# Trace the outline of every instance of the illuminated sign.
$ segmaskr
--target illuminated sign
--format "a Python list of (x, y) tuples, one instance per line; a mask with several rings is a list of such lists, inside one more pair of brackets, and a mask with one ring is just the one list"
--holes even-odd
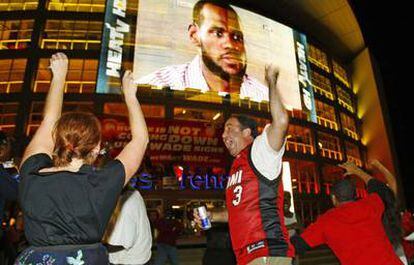
[(297, 32), (295, 32), (295, 45), (297, 57), (297, 65), (298, 69), (299, 85), (301, 90), (302, 106), (304, 107), (301, 109), (307, 113), (311, 121), (317, 123), (316, 109), (315, 106), (313, 91), (311, 83), (310, 74), (310, 67), (307, 58), (307, 41), (305, 35)]
[(114, 92), (119, 93), (116, 87), (114, 91), (110, 91), (111, 89), (108, 83), (113, 83), (115, 79), (119, 82), (121, 75), (121, 67), (123, 55), (123, 48), (125, 37), (130, 31), (130, 25), (126, 21), (126, 16), (127, 0), (108, 0), (106, 9), (102, 41), (101, 53), (98, 73), (96, 93), (103, 93)]
[[(182, 176), (181, 180), (177, 180), (177, 185), (178, 189), (183, 190), (190, 188), (190, 189), (195, 191), (202, 190), (224, 190), (225, 188), (228, 177), (226, 176), (219, 176), (211, 175), (207, 175), (200, 176), (202, 175), (196, 175)], [(131, 183), (135, 188), (143, 190), (154, 190), (154, 177), (147, 173), (141, 173), (138, 177), (131, 179)]]
[[(226, 151), (222, 141), (222, 124), (213, 124), (205, 122), (178, 120), (172, 120), (152, 118), (146, 120), (150, 141), (147, 149), (147, 153), (152, 163), (159, 164), (173, 164), (177, 163), (183, 166), (196, 166), (225, 168), (226, 164)], [(110, 153), (112, 157), (116, 156), (131, 138), (129, 125), (127, 119), (122, 117), (112, 118), (109, 116), (101, 119), (102, 128), (103, 142), (107, 142), (111, 144), (111, 149)]]

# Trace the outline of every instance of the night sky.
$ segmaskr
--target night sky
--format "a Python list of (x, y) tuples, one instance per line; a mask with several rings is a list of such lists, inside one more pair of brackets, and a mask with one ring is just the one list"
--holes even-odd
[(414, 14), (409, 14), (411, 11), (407, 4), (400, 4), (400, 2), (380, 1), (351, 0), (350, 1), (361, 27), (365, 42), (370, 49), (378, 63), (383, 81), (383, 85), (390, 117), (399, 163), (400, 173), (402, 177), (407, 207), (414, 211), (414, 160), (413, 156), (414, 144), (414, 140), (409, 137), (410, 132), (409, 129), (410, 125), (414, 120), (414, 115), (413, 111), (414, 99), (412, 91), (414, 87), (413, 43), (410, 39), (413, 31), (412, 26), (412, 22)]

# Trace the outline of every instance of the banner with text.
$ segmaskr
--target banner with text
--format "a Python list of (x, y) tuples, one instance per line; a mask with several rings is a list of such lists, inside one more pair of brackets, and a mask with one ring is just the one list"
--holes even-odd
[[(226, 164), (226, 150), (221, 138), (222, 130), (221, 126), (214, 124), (204, 122), (157, 119), (146, 119), (150, 140), (147, 149), (147, 153), (153, 163), (173, 164), (178, 163), (183, 166), (190, 165), (194, 165), (202, 167), (219, 167), (224, 168)], [(117, 117), (115, 118), (106, 116), (101, 119), (103, 137), (102, 141), (110, 144), (110, 153), (112, 157), (116, 156), (131, 138), (127, 117)]]

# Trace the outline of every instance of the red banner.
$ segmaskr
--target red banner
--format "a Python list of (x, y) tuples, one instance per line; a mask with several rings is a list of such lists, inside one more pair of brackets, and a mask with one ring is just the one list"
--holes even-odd
[[(189, 165), (207, 167), (225, 167), (226, 149), (221, 139), (222, 128), (214, 124), (205, 122), (177, 120), (154, 119), (146, 119), (150, 140), (147, 149), (147, 153), (153, 163)], [(102, 141), (110, 143), (110, 154), (115, 157), (131, 137), (127, 118), (117, 117), (115, 118), (105, 117), (101, 119), (103, 137)]]

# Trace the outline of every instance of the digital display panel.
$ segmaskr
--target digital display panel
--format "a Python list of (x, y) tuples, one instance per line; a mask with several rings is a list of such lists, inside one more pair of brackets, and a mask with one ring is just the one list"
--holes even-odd
[[(188, 89), (204, 92), (211, 91), (223, 96), (227, 95), (258, 102), (269, 101), (268, 90), (265, 80), (265, 66), (271, 65), (279, 69), (279, 82), (282, 100), (288, 110), (302, 110), (310, 115), (310, 120), (316, 120), (307, 56), (306, 35), (273, 20), (247, 10), (233, 6), (220, 6), (209, 4), (198, 6), (196, 0), (139, 0), (136, 24), (133, 67), (135, 81), (142, 87), (150, 87), (156, 89), (168, 88), (174, 91), (182, 91)], [(108, 74), (115, 74), (114, 78), (120, 78), (120, 70), (113, 71), (114, 63), (101, 61), (101, 66), (106, 67), (106, 71), (100, 68), (99, 77), (100, 82), (97, 88), (97, 93), (119, 93), (119, 89), (112, 89), (109, 82), (102, 82)], [(119, 37), (122, 32), (126, 34), (127, 28), (119, 18), (113, 21), (113, 26), (108, 28), (110, 32), (107, 37), (117, 37), (115, 29), (120, 29)], [(114, 49), (122, 47), (119, 41), (111, 39), (108, 43), (112, 45)], [(121, 61), (121, 55), (113, 58)]]

